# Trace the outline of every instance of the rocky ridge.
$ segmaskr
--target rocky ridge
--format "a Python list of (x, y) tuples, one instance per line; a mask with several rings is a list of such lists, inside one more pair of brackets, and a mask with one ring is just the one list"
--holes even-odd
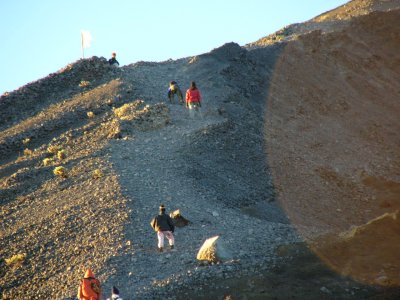
[(326, 33), (338, 31), (345, 29), (350, 23), (352, 19), (378, 11), (389, 11), (396, 9), (400, 6), (400, 0), (352, 0), (345, 4), (315, 17), (308, 21), (301, 23), (297, 23), (291, 24), (272, 34), (262, 38), (252, 43), (247, 44), (245, 47), (250, 49), (271, 45), (278, 42), (289, 41), (297, 39), (300, 36), (316, 31), (321, 31), (322, 33)]
[[(279, 209), (273, 202), (273, 192), (262, 149), (260, 102), (241, 108), (241, 101), (246, 101), (259, 91), (240, 82), (238, 77), (243, 70), (250, 69), (248, 81), (261, 82), (260, 76), (266, 63), (258, 67), (252, 56), (235, 44), (228, 44), (210, 53), (194, 58), (158, 64), (140, 63), (115, 70), (109, 68), (104, 60), (95, 58), (70, 65), (72, 88), (78, 90), (68, 99), (58, 95), (59, 100), (47, 106), (31, 106), (32, 114), (27, 117), (23, 109), (14, 118), (25, 119), (18, 123), (6, 123), (2, 132), (3, 146), (0, 150), (6, 159), (1, 168), (3, 179), (2, 218), (7, 220), (2, 226), (2, 242), (7, 245), (2, 251), (2, 257), (11, 257), (20, 252), (27, 256), (22, 264), (8, 265), (2, 260), (2, 293), (5, 299), (25, 296), (29, 286), (37, 286), (29, 294), (31, 298), (72, 296), (85, 266), (91, 266), (103, 282), (105, 289), (117, 284), (125, 295), (139, 298), (158, 297), (199, 280), (214, 277), (216, 272), (222, 276), (237, 276), (248, 267), (262, 269), (275, 260), (273, 250), (276, 245), (299, 240)], [(180, 208), (192, 224), (176, 232), (177, 250), (160, 256), (156, 251), (154, 235), (148, 223), (161, 201), (171, 209)], [(204, 103), (202, 114), (191, 116), (182, 105), (165, 103), (165, 86), (172, 77), (185, 86), (194, 78), (201, 78)], [(204, 238), (221, 233), (229, 246), (236, 250), (235, 261), (214, 268), (210, 266), (198, 267), (195, 257)], [(258, 204), (266, 213), (265, 220), (242, 214), (241, 207)], [(31, 95), (29, 91), (33, 88), (43, 90), (52, 85), (39, 82), (28, 88), (26, 93), (19, 96), (16, 107)], [(94, 75), (103, 66), (106, 71), (99, 71), (101, 81), (85, 77), (86, 72), (76, 71), (88, 64), (95, 69), (85, 70)], [(67, 171), (66, 178), (54, 177), (52, 169), (62, 165)], [(48, 151), (51, 147), (61, 149), (67, 153), (66, 158), (60, 159)], [(243, 127), (238, 118), (249, 118), (249, 127)], [(3, 97), (4, 103), (15, 98), (15, 93)], [(223, 93), (229, 81), (232, 86), (230, 93)], [(248, 237), (248, 242), (235, 238), (237, 234)], [(203, 74), (208, 66), (213, 66), (213, 72)], [(47, 80), (65, 80), (53, 75)], [(234, 162), (245, 172), (241, 176)], [(271, 236), (269, 240), (262, 239), (266, 232)], [(249, 173), (257, 180), (246, 180)], [(22, 152), (17, 156), (13, 153), (14, 148)], [(65, 282), (61, 289), (56, 282)], [(243, 140), (244, 131), (250, 136)]]

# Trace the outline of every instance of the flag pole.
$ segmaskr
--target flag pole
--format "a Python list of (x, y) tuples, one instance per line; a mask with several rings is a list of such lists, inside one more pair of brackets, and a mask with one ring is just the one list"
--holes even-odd
[(81, 40), (82, 54), (82, 59), (84, 59), (84, 40), (82, 39), (84, 39), (82, 30), (81, 32)]

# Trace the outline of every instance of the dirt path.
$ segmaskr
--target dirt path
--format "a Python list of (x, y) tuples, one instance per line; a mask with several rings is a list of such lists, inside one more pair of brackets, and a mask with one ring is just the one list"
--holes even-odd
[[(193, 116), (181, 105), (169, 104), (171, 123), (160, 130), (147, 132), (137, 132), (129, 139), (116, 141), (111, 148), (113, 164), (116, 171), (120, 175), (119, 180), (131, 210), (131, 221), (126, 227), (126, 239), (132, 242), (132, 252), (114, 262), (117, 267), (122, 260), (127, 262), (123, 268), (119, 268), (107, 283), (111, 285), (118, 285), (126, 296), (131, 297), (144, 298), (184, 286), (197, 280), (215, 276), (231, 277), (238, 276), (238, 271), (244, 272), (255, 267), (259, 269), (266, 268), (266, 264), (274, 260), (273, 249), (278, 243), (298, 240), (290, 225), (249, 217), (238, 208), (228, 208), (224, 202), (216, 201), (212, 192), (202, 189), (201, 180), (195, 180), (200, 176), (207, 176), (208, 169), (205, 165), (202, 174), (187, 174), (192, 172), (193, 164), (197, 163), (187, 152), (198, 142), (198, 155), (206, 161), (212, 153), (197, 141), (197, 135), (225, 127), (229, 120), (217, 113), (217, 107), (208, 99), (215, 92), (212, 88), (204, 91), (204, 99), (202, 112)], [(125, 70), (125, 80), (130, 82), (147, 103), (156, 103), (165, 100), (167, 83), (172, 79), (179, 78), (178, 82), (190, 82), (191, 74), (185, 71), (188, 62), (183, 61), (176, 63), (163, 65), (155, 68), (150, 65)], [(181, 209), (182, 214), (192, 222), (190, 226), (183, 228), (178, 228), (175, 234), (176, 242), (176, 250), (159, 254), (156, 250), (156, 236), (149, 224), (151, 218), (157, 214), (159, 203), (164, 203), (169, 210)], [(199, 268), (195, 258), (198, 250), (205, 239), (217, 235), (221, 235), (233, 251), (237, 260), (229, 264)], [(218, 167), (228, 169), (233, 166), (223, 165)], [(222, 178), (227, 174), (219, 174)]]

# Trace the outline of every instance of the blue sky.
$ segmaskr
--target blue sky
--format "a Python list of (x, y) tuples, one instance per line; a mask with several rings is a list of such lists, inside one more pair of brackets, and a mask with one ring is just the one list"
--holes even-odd
[(111, 1), (95, 0), (17, 0), (9, 1), (0, 1), (0, 33), (2, 65), (0, 69), (0, 95), (6, 91), (11, 91), (29, 82), (37, 80), (82, 57), (81, 42), (81, 30), (86, 30), (90, 32), (92, 39), (90, 47), (85, 50), (85, 57), (98, 56), (110, 57), (111, 52), (115, 51), (121, 66), (139, 61), (162, 61), (170, 58), (175, 59), (205, 53), (228, 42), (234, 42), (243, 45), (274, 32), (287, 25), (308, 20), (317, 15), (347, 2), (342, 0), (310, 0), (306, 1), (292, 0), (232, 0), (228, 1), (216, 0), (188, 1), (178, 0), (174, 1), (160, 0), (115, 0)]

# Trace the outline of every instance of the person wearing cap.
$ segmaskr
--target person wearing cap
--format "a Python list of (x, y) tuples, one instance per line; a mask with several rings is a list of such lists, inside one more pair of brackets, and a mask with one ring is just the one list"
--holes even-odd
[(119, 291), (114, 285), (112, 288), (112, 293), (111, 298), (107, 298), (107, 300), (123, 300), (119, 295)]
[(116, 60), (116, 54), (114, 51), (112, 54), (112, 59), (111, 57), (108, 61), (110, 65), (119, 66), (119, 62)]
[(156, 231), (158, 240), (158, 248), (159, 252), (162, 252), (164, 248), (164, 237), (168, 238), (170, 249), (174, 249), (174, 238), (173, 234), (175, 227), (173, 222), (170, 216), (165, 213), (165, 207), (162, 203), (159, 208), (159, 215), (153, 218), (150, 224), (155, 231)]
[(90, 270), (92, 269), (87, 269), (78, 290), (77, 298), (80, 300), (100, 300), (101, 298), (101, 286), (99, 280), (95, 278), (94, 273)]

